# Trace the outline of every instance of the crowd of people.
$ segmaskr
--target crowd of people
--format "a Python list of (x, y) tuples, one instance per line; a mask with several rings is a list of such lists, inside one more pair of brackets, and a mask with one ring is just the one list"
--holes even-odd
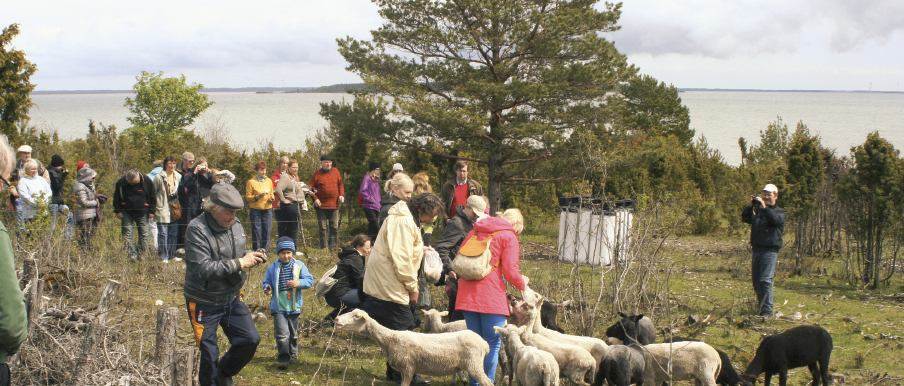
[[(400, 330), (413, 329), (421, 323), (416, 310), (432, 306), (423, 265), (424, 253), (434, 248), (431, 242), (434, 226), (443, 223), (436, 248), (443, 261), (443, 277), (436, 285), (446, 286), (450, 309), (483, 337), (498, 351), (498, 336), (489, 333), (509, 312), (496, 306), (505, 303), (503, 277), (517, 288), (524, 288), (518, 272), (518, 245), (513, 226), (523, 220), (488, 216), (487, 202), (479, 183), (469, 178), (467, 162), (457, 162), (455, 176), (443, 185), (441, 197), (433, 193), (427, 173), (406, 174), (402, 165), (396, 162), (383, 180), (380, 164), (371, 162), (359, 185), (358, 202), (367, 220), (367, 233), (355, 235), (340, 249), (339, 209), (347, 200), (342, 174), (329, 154), (320, 157), (320, 165), (306, 181), (299, 175), (299, 161), (280, 157), (276, 170), (268, 177), (267, 161), (261, 160), (252, 165), (255, 174), (245, 182), (244, 195), (233, 185), (235, 177), (230, 171), (213, 169), (205, 159), (188, 152), (156, 161), (148, 173), (132, 168), (120, 175), (111, 192), (98, 192), (97, 173), (86, 160), (77, 160), (72, 184), (67, 195), (66, 179), (70, 173), (62, 156), (53, 154), (48, 167), (32, 156), (31, 146), (19, 146), (16, 158), (8, 144), (0, 143), (10, 151), (2, 180), (10, 191), (10, 207), (15, 209), (18, 235), (28, 237), (31, 222), (44, 213), (54, 227), (65, 222), (67, 239), (74, 237), (82, 250), (93, 251), (96, 231), (103, 217), (103, 206), (109, 200), (121, 230), (123, 256), (140, 261), (155, 251), (162, 263), (185, 261), (185, 303), (201, 354), (199, 380), (202, 385), (226, 385), (253, 358), (260, 340), (250, 312), (239, 295), (251, 268), (264, 263), (272, 251), (278, 258), (267, 269), (261, 286), (270, 299), (277, 349), (277, 368), (284, 368), (297, 356), (298, 322), (303, 300), (301, 291), (314, 285), (314, 279), (297, 251), (301, 217), (312, 205), (317, 218), (319, 248), (339, 252), (334, 284), (323, 298), (334, 310), (327, 319), (360, 307), (387, 327)], [(500, 270), (498, 278), (460, 288), (450, 261), (472, 227), (474, 237), (497, 236), (493, 252)], [(231, 345), (221, 357), (217, 342), (217, 326), (221, 326)], [(248, 207), (250, 250), (237, 214)], [(0, 226), (0, 249), (10, 249), (3, 257), (11, 257), (11, 243)], [(484, 306), (481, 290), (492, 294), (492, 306)], [(399, 372), (387, 365), (387, 378), (400, 380)], [(3, 297), (14, 302), (18, 308), (21, 296)], [(19, 344), (6, 344), (8, 356)], [(487, 219), (485, 228), (474, 226), (480, 219)], [(487, 363), (489, 374), (494, 371), (495, 363)], [(275, 219), (277, 226), (275, 235), (270, 232)], [(430, 383), (418, 377), (416, 384)]]
[[(510, 209), (491, 215), (480, 183), (469, 177), (468, 162), (456, 162), (453, 175), (434, 195), (428, 173), (407, 174), (401, 164), (395, 163), (383, 181), (380, 163), (371, 163), (361, 180), (357, 201), (368, 222), (366, 234), (353, 235), (340, 249), (339, 208), (347, 201), (342, 175), (330, 155), (320, 156), (320, 165), (306, 182), (299, 175), (299, 162), (283, 156), (271, 176), (263, 159), (253, 164), (254, 175), (246, 181), (244, 195), (234, 186), (235, 174), (210, 167), (206, 159), (187, 152), (155, 162), (148, 174), (133, 168), (120, 175), (111, 193), (97, 192), (97, 172), (84, 160), (77, 161), (70, 195), (66, 195), (67, 166), (61, 155), (52, 155), (48, 167), (33, 156), (30, 145), (20, 145), (14, 153), (5, 136), (0, 136), (0, 181), (10, 192), (9, 208), (15, 210), (17, 236), (31, 237), (30, 224), (41, 216), (51, 219), (51, 229), (64, 222), (66, 239), (76, 236), (79, 248), (92, 251), (95, 231), (103, 215), (103, 206), (112, 195), (112, 210), (120, 222), (124, 255), (136, 261), (155, 250), (161, 262), (185, 261), (184, 293), (188, 314), (201, 355), (199, 380), (202, 385), (232, 385), (232, 379), (254, 356), (261, 338), (240, 293), (252, 268), (266, 262), (271, 251), (278, 257), (266, 270), (260, 287), (269, 298), (277, 350), (276, 367), (284, 370), (298, 354), (298, 320), (303, 304), (302, 291), (316, 284), (297, 247), (301, 216), (313, 205), (316, 215), (320, 248), (339, 253), (331, 286), (322, 296), (333, 309), (324, 319), (329, 320), (357, 308), (365, 311), (377, 322), (392, 330), (411, 330), (421, 324), (417, 310), (433, 307), (429, 286), (444, 286), (450, 321), (461, 320), (490, 345), (483, 369), (490, 379), (494, 379), (501, 341), (494, 328), (506, 324), (510, 310), (506, 295), (508, 285), (524, 292), (528, 280), (520, 272), (520, 237), (525, 222), (520, 210)], [(784, 210), (776, 205), (778, 188), (770, 183), (743, 210), (742, 219), (751, 225), (752, 278), (761, 317), (772, 314), (772, 280), (785, 222)], [(26, 335), (24, 301), (16, 279), (11, 240), (4, 225), (0, 227), (0, 386), (10, 383), (6, 357), (15, 353)], [(486, 273), (473, 278), (454, 265), (461, 247), (471, 242), (484, 244), (489, 254)], [(439, 279), (427, 280), (424, 256), (434, 252), (443, 266)], [(237, 216), (248, 207), (251, 239), (248, 249), (245, 231)], [(229, 339), (229, 350), (221, 357), (217, 340), (218, 326)], [(386, 363), (386, 378), (401, 383), (401, 373)], [(427, 385), (431, 381), (415, 375), (412, 385)], [(270, 233), (275, 218), (277, 234)]]

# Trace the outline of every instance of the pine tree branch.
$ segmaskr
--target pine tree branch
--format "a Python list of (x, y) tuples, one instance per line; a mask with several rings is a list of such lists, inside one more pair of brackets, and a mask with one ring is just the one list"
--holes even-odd
[(384, 135), (383, 139), (390, 142), (402, 145), (417, 151), (448, 159), (461, 160), (486, 164), (488, 161), (470, 157), (465, 157), (437, 151), (429, 149), (421, 145), (415, 143)]

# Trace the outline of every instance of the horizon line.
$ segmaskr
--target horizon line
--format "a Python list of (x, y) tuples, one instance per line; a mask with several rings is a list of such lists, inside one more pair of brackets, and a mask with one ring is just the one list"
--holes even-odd
[[(754, 88), (723, 88), (701, 87), (678, 87), (678, 92), (801, 92), (824, 93), (869, 93), (904, 94), (904, 90), (875, 90), (853, 89), (776, 89), (766, 88), (762, 89)], [(204, 92), (254, 92), (259, 91), (281, 93), (290, 92), (315, 93), (322, 89), (329, 89), (340, 88), (344, 86), (351, 88), (363, 86), (365, 83), (342, 83), (322, 86), (255, 86), (233, 87), (205, 87), (200, 90)], [(133, 89), (53, 89), (51, 90), (34, 90), (30, 94), (48, 94), (113, 93), (133, 93)], [(347, 91), (320, 91), (328, 93), (346, 93)]]

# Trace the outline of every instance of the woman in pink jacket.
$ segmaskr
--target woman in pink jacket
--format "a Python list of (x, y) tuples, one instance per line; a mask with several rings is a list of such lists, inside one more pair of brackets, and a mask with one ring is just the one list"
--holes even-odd
[[(508, 209), (499, 217), (489, 217), (476, 222), (473, 229), (465, 239), (463, 244), (471, 237), (476, 237), (481, 241), (494, 234), (490, 247), (492, 256), (490, 264), (494, 267), (488, 275), (479, 280), (458, 279), (458, 293), (455, 308), (463, 313), (468, 329), (477, 333), (488, 342), (490, 349), (484, 361), (484, 367), (486, 374), (490, 379), (494, 379), (498, 360), (498, 353), (501, 345), (500, 336), (494, 331), (493, 326), (504, 326), (509, 315), (509, 306), (506, 294), (506, 281), (520, 291), (525, 291), (527, 279), (520, 272), (520, 245), (518, 237), (524, 228), (523, 217), (518, 209)], [(477, 382), (471, 378), (470, 383), (477, 386)]]

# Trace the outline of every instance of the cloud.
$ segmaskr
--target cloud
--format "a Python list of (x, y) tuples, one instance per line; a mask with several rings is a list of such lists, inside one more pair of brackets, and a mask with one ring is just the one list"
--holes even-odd
[(853, 2), (841, 0), (826, 1), (820, 10), (822, 16), (833, 21), (835, 25), (835, 29), (831, 37), (831, 48), (839, 52), (844, 52), (854, 50), (863, 45), (871, 43), (885, 43), (894, 35), (904, 31), (904, 2), (893, 0), (877, 0), (861, 2)]
[[(22, 33), (15, 42), (39, 68), (36, 78), (53, 83), (65, 79), (134, 77), (139, 71), (214, 70), (224, 68), (267, 68), (294, 66), (300, 73), (311, 67), (331, 67), (344, 73), (345, 62), (338, 53), (335, 39), (348, 35), (366, 38), (369, 30), (378, 27), (380, 20), (374, 5), (367, 0), (333, 0), (329, 2), (289, 1), (281, 0), (250, 3), (246, 1), (165, 1), (142, 3), (101, 0), (83, 3), (37, 0), (32, 2), (16, 2), (10, 12), (22, 26)], [(267, 74), (246, 76), (250, 79), (264, 79)]]
[(632, 0), (624, 3), (621, 22), (622, 29), (611, 35), (617, 46), (624, 53), (658, 55), (675, 54), (719, 58), (747, 57), (773, 53), (792, 53), (821, 47), (839, 52), (856, 50), (870, 44), (883, 44), (904, 28), (904, 2), (892, 0), (860, 2), (838, 0), (786, 2), (774, 0), (717, 2), (713, 1), (665, 2), (650, 0)]

